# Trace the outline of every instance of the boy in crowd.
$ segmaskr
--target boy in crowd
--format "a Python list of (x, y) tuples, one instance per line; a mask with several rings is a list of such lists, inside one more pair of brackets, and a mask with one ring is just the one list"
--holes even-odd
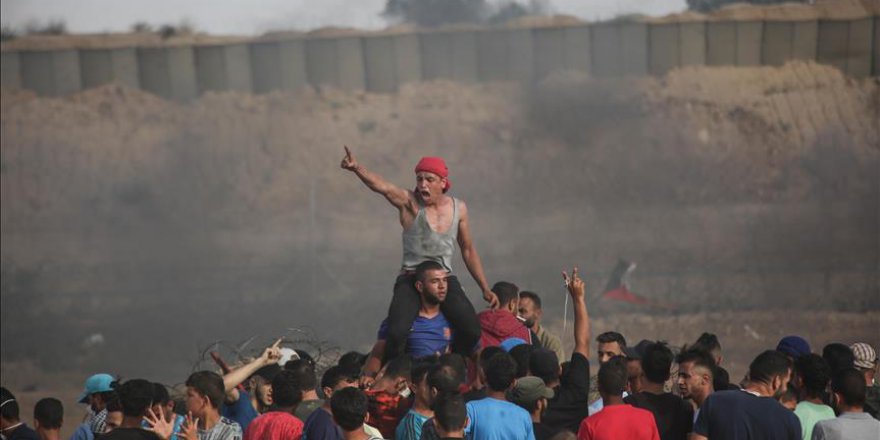
[(466, 405), (468, 416), (471, 422), (469, 439), (476, 440), (502, 439), (509, 440), (535, 440), (531, 417), (527, 411), (506, 400), (506, 393), (514, 384), (517, 365), (513, 358), (507, 353), (502, 352), (494, 355), (480, 372), (482, 381), (487, 384), (487, 397), (482, 399), (469, 402)]
[(553, 398), (554, 394), (552, 389), (548, 388), (540, 378), (532, 376), (527, 376), (518, 379), (512, 389), (508, 392), (507, 399), (529, 412), (532, 420), (533, 429), (536, 440), (548, 440), (561, 430), (547, 426), (541, 422), (542, 417), (547, 407), (549, 400)]
[(409, 409), (410, 402), (403, 394), (407, 388), (407, 384), (410, 379), (412, 361), (409, 356), (404, 355), (388, 362), (376, 381), (366, 393), (369, 399), (369, 411), (371, 423), (381, 432), (382, 436), (389, 438), (393, 436), (401, 419)]
[(163, 430), (151, 430), (143, 428), (142, 422), (151, 410), (154, 390), (151, 382), (141, 379), (130, 379), (118, 387), (118, 397), (122, 408), (123, 418), (120, 425), (108, 433), (101, 436), (100, 440), (167, 440), (170, 436), (171, 429)]
[(306, 420), (314, 410), (320, 407), (324, 402), (317, 394), (317, 390), (318, 384), (314, 361), (310, 359), (299, 359), (290, 361), (285, 364), (284, 369), (295, 372), (297, 382), (301, 385), (302, 400), (297, 407), (295, 415), (301, 420)]
[(714, 392), (714, 385), (715, 357), (709, 353), (698, 349), (690, 348), (681, 352), (676, 359), (679, 364), (678, 377), (678, 386), (681, 397), (690, 400), (695, 408), (693, 419), (695, 421), (705, 400)]
[(375, 436), (369, 434), (363, 429), (368, 416), (367, 408), (368, 404), (367, 396), (360, 389), (353, 387), (348, 387), (335, 392), (331, 398), (331, 411), (335, 422), (340, 428), (343, 434), (343, 440), (383, 440), (379, 437)]
[(343, 440), (342, 430), (333, 422), (331, 411), (330, 401), (332, 396), (335, 392), (344, 388), (353, 387), (357, 387), (357, 372), (348, 367), (340, 366), (333, 366), (326, 371), (322, 377), (321, 384), (322, 392), (325, 397), (323, 405), (312, 413), (306, 421), (303, 433), (303, 437), (308, 440)]
[(211, 371), (201, 371), (191, 374), (186, 382), (186, 408), (188, 412), (187, 419), (179, 436), (184, 437), (185, 440), (242, 440), (242, 431), (240, 425), (220, 415), (220, 410), (226, 394), (223, 377)]
[(598, 382), (598, 388), (604, 403), (603, 409), (597, 413), (584, 419), (581, 423), (578, 432), (577, 440), (659, 440), (659, 435), (653, 415), (649, 411), (628, 405), (623, 402), (622, 394), (626, 386), (627, 380), (627, 372), (624, 358), (619, 355), (608, 360), (601, 365), (597, 376)]
[(37, 402), (34, 408), (34, 419), (35, 429), (41, 440), (60, 440), (60, 431), (63, 421), (63, 405), (58, 399), (52, 398), (44, 398)]
[(437, 396), (433, 409), (434, 413), (434, 423), (436, 431), (439, 436), (440, 440), (464, 439), (465, 435), (465, 427), (468, 421), (466, 407), (463, 397), (457, 393), (442, 393)]
[(299, 440), (303, 432), (303, 422), (294, 415), (296, 410), (302, 399), (301, 383), (299, 381), (300, 377), (295, 371), (285, 370), (278, 373), (272, 381), (272, 388), (273, 404), (271, 409), (253, 420), (245, 431), (244, 440)]
[(706, 399), (695, 422), (693, 440), (704, 440), (708, 438), (715, 440), (736, 440), (758, 438), (785, 440), (798, 440), (802, 439), (800, 423), (794, 413), (780, 405), (777, 399), (787, 388), (791, 372), (791, 362), (786, 355), (778, 351), (768, 350), (757, 356), (750, 364), (748, 374), (749, 379), (742, 390), (716, 391)]
[(836, 374), (831, 382), (832, 398), (835, 406), (840, 415), (834, 419), (820, 421), (814, 426), (812, 440), (875, 440), (880, 438), (880, 422), (863, 412), (863, 408), (865, 397), (865, 389), (861, 373), (854, 369), (844, 369)]
[(415, 364), (412, 369), (408, 386), (414, 397), (412, 406), (397, 426), (395, 433), (395, 440), (417, 440), (421, 437), (422, 427), (427, 420), (434, 416), (431, 405), (433, 399), (431, 387), (428, 384), (428, 377), (429, 373), (437, 364), (431, 360), (423, 360)]
[(798, 391), (798, 402), (794, 412), (801, 424), (803, 440), (811, 440), (814, 425), (821, 420), (833, 419), (835, 415), (833, 409), (823, 403), (823, 395), (830, 380), (831, 371), (827, 363), (821, 356), (812, 353), (797, 358), (795, 362), (795, 387)]
[(507, 339), (512, 338), (518, 338), (529, 344), (532, 343), (531, 331), (516, 317), (519, 301), (519, 289), (515, 284), (501, 280), (493, 285), (492, 291), (496, 293), (499, 305), (498, 309), (489, 309), (481, 311), (478, 315), (481, 329), (481, 348), (497, 346)]
[(661, 440), (686, 440), (688, 433), (692, 431), (693, 417), (693, 410), (691, 405), (683, 401), (681, 397), (664, 391), (664, 387), (669, 378), (674, 355), (665, 343), (655, 341), (646, 347), (642, 360), (642, 368), (644, 372), (645, 379), (642, 384), (642, 391), (624, 398), (624, 402), (637, 408), (646, 409), (653, 414)]
[(20, 411), (18, 403), (15, 397), (9, 390), (5, 388), (0, 388), (0, 432), (6, 440), (39, 440), (40, 438), (36, 431), (33, 430), (20, 420)]
[[(223, 383), (225, 391), (225, 404), (222, 409), (222, 416), (239, 424), (242, 430), (246, 429), (250, 422), (257, 417), (260, 413), (265, 412), (272, 403), (271, 396), (271, 382), (274, 377), (281, 369), (278, 363), (282, 357), (279, 338), (272, 346), (266, 348), (259, 357), (237, 369), (230, 372), (223, 376)], [(248, 391), (239, 388), (239, 383), (248, 382)]]

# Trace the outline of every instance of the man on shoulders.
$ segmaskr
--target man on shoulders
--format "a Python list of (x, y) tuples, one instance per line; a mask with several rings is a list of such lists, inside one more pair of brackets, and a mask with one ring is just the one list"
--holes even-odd
[(785, 354), (774, 350), (768, 350), (757, 356), (750, 364), (748, 374), (749, 379), (742, 390), (719, 391), (711, 394), (705, 401), (695, 422), (693, 440), (739, 440), (762, 439), (797, 440), (802, 438), (800, 423), (794, 413), (781, 405), (777, 399), (786, 389), (791, 375), (791, 362)]

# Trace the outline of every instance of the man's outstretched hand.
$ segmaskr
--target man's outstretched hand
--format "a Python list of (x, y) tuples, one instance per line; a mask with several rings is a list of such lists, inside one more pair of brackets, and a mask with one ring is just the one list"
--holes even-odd
[(347, 146), (344, 146), (345, 154), (341, 162), (341, 168), (351, 171), (355, 171), (358, 167), (358, 163), (352, 154)]
[(578, 267), (573, 267), (571, 278), (565, 270), (562, 273), (564, 281), (569, 293), (573, 299), (584, 298), (585, 292), (585, 284), (583, 280), (579, 277), (578, 272)]
[(499, 305), (499, 301), (497, 296), (494, 292), (490, 290), (483, 291), (483, 298), (488, 304), (489, 308), (496, 309)]

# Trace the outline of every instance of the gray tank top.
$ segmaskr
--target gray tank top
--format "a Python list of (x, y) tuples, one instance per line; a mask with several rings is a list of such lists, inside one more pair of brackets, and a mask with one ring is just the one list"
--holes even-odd
[(452, 225), (446, 233), (437, 233), (432, 229), (427, 220), (424, 206), (420, 206), (418, 213), (412, 224), (402, 234), (403, 250), (403, 259), (402, 266), (404, 270), (414, 270), (418, 264), (428, 260), (439, 262), (447, 271), (452, 272), (452, 260), (457, 239), (459, 216), (457, 208), (457, 201), (453, 196), (453, 212)]

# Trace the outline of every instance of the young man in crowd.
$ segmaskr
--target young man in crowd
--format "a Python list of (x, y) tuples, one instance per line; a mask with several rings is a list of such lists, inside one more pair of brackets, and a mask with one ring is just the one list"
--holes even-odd
[(400, 224), (403, 231), (403, 255), (400, 275), (395, 282), (393, 299), (389, 308), (384, 359), (386, 362), (404, 353), (408, 334), (419, 312), (415, 273), (418, 265), (426, 261), (438, 262), (448, 275), (449, 298), (442, 306), (444, 316), (455, 330), (457, 335), (452, 351), (468, 358), (480, 337), (480, 327), (473, 307), (452, 270), (452, 259), (457, 241), (465, 265), (482, 292), (484, 298), (491, 307), (496, 307), (498, 299), (490, 289), (483, 272), (482, 263), (473, 242), (469, 225), (469, 213), (465, 202), (445, 194), (451, 186), (448, 169), (444, 160), (438, 157), (423, 157), (416, 166), (416, 186), (414, 190), (403, 189), (387, 181), (379, 175), (369, 171), (356, 160), (349, 149), (345, 146), (345, 155), (341, 162), (341, 167), (352, 172), (371, 190), (382, 195), (397, 209)]
[(116, 399), (116, 394), (113, 388), (115, 381), (112, 375), (101, 373), (90, 376), (86, 381), (83, 390), (78, 401), (89, 405), (88, 413), (83, 422), (84, 426), (78, 427), (70, 440), (93, 440), (94, 436), (105, 432), (105, 422), (107, 414), (106, 407), (108, 402)]
[(590, 386), (589, 363), (590, 336), (589, 327), (589, 317), (585, 301), (585, 284), (578, 274), (577, 268), (574, 268), (570, 279), (565, 272), (563, 277), (569, 293), (574, 314), (574, 348), (567, 368), (562, 375), (557, 356), (552, 351), (541, 349), (535, 350), (530, 357), (530, 375), (541, 378), (547, 387), (553, 389), (554, 397), (549, 400), (547, 409), (541, 422), (551, 428), (576, 432), (582, 420), (587, 416), (589, 411), (587, 402)]
[(777, 344), (776, 351), (783, 353), (793, 361), (800, 357), (811, 353), (811, 349), (809, 343), (802, 337), (794, 335), (790, 335), (782, 338)]
[(122, 408), (123, 418), (119, 426), (99, 438), (103, 440), (167, 440), (171, 433), (170, 424), (167, 425), (169, 429), (156, 431), (144, 428), (142, 422), (151, 410), (154, 391), (152, 382), (141, 379), (131, 379), (120, 385), (118, 389), (118, 397)]
[(679, 353), (676, 359), (679, 365), (678, 374), (678, 386), (680, 396), (684, 399), (688, 399), (693, 403), (694, 409), (693, 421), (695, 421), (705, 400), (714, 392), (714, 386), (715, 356), (705, 351), (691, 347)]
[(185, 438), (182, 440), (242, 440), (242, 431), (239, 424), (221, 416), (220, 410), (226, 394), (224, 384), (224, 379), (219, 375), (210, 371), (200, 371), (190, 375), (186, 382), (186, 408), (188, 412), (187, 419), (179, 436)]
[[(170, 397), (167, 388), (163, 385), (159, 383), (153, 383), (153, 397), (151, 409), (156, 416), (173, 422), (173, 430), (169, 440), (178, 440), (178, 435), (185, 420), (184, 416), (173, 413), (174, 404)], [(108, 403), (108, 419), (107, 423), (109, 424), (111, 415), (110, 405)], [(141, 425), (146, 428), (150, 425), (145, 419)]]
[(428, 384), (428, 376), (431, 371), (437, 364), (431, 360), (422, 360), (414, 364), (411, 373), (408, 385), (411, 392), (414, 397), (412, 406), (403, 418), (402, 418), (395, 431), (395, 440), (417, 440), (421, 437), (422, 427), (427, 420), (434, 416), (431, 406), (433, 398), (431, 387)]
[[(415, 287), (419, 300), (418, 314), (408, 333), (405, 346), (405, 353), (414, 358), (422, 358), (446, 353), (449, 349), (454, 340), (451, 326), (449, 322), (441, 311), (441, 305), (447, 300), (448, 286), (448, 272), (442, 265), (433, 261), (426, 261), (415, 267)], [(378, 339), (364, 368), (364, 374), (368, 377), (375, 377), (382, 365), (382, 357), (386, 350), (386, 340), (389, 336), (389, 324), (387, 318), (380, 326), (378, 333)]]
[(290, 370), (280, 371), (273, 379), (272, 384), (273, 405), (270, 410), (254, 419), (249, 425), (244, 434), (244, 440), (299, 440), (303, 433), (303, 422), (298, 418), (294, 414), (302, 399), (302, 384), (298, 381), (302, 378), (297, 372)]
[(694, 426), (693, 440), (709, 439), (716, 440), (739, 440), (759, 438), (785, 440), (798, 440), (802, 438), (800, 423), (794, 413), (780, 405), (776, 398), (786, 390), (791, 374), (791, 362), (785, 354), (774, 350), (768, 350), (757, 356), (750, 364), (748, 374), (749, 379), (742, 390), (717, 391), (711, 394), (703, 404)]
[(489, 309), (482, 311), (478, 314), (481, 330), (481, 348), (497, 346), (509, 338), (518, 338), (529, 344), (532, 344), (531, 332), (516, 316), (519, 300), (519, 288), (514, 284), (503, 280), (494, 284), (491, 290), (497, 294), (499, 307), (495, 309)]
[(60, 430), (63, 423), (63, 405), (58, 399), (52, 398), (44, 398), (37, 402), (34, 408), (34, 427), (41, 440), (60, 440)]
[(601, 365), (597, 376), (599, 392), (605, 404), (602, 410), (595, 414), (584, 419), (580, 424), (577, 436), (578, 440), (659, 440), (659, 435), (653, 415), (649, 411), (624, 404), (622, 394), (626, 386), (627, 378), (625, 360), (621, 355), (610, 359)]
[(831, 343), (823, 347), (822, 356), (828, 363), (833, 375), (841, 371), (853, 368), (855, 367), (855, 358), (851, 349), (847, 346), (841, 343)]
[(685, 440), (692, 430), (693, 420), (693, 407), (678, 396), (665, 391), (665, 383), (669, 380), (671, 368), (674, 359), (674, 355), (667, 345), (661, 342), (654, 342), (646, 347), (642, 360), (642, 366), (645, 376), (641, 392), (630, 395), (624, 398), (624, 402), (637, 408), (641, 408), (649, 411), (653, 414), (661, 440)]
[(704, 351), (710, 354), (713, 359), (715, 367), (720, 367), (723, 360), (723, 356), (722, 347), (718, 338), (715, 334), (704, 332), (698, 338), (692, 346), (688, 347), (691, 349)]
[(542, 301), (540, 297), (537, 293), (529, 291), (523, 291), (519, 293), (518, 315), (523, 321), (524, 325), (530, 329), (536, 337), (541, 348), (549, 349), (556, 354), (558, 359), (565, 359), (563, 350), (561, 340), (558, 336), (549, 332), (545, 327), (541, 326), (541, 320), (543, 316)]
[(301, 387), (302, 399), (297, 407), (295, 415), (301, 420), (307, 420), (313, 411), (323, 405), (324, 401), (317, 396), (317, 389), (318, 385), (314, 362), (309, 359), (298, 359), (287, 362), (284, 368), (295, 373), (297, 381)]
[[(626, 360), (628, 380), (626, 389), (622, 395), (624, 399), (631, 394), (639, 392), (644, 388), (645, 378), (642, 361), (647, 347), (653, 344), (653, 341), (641, 340), (635, 347), (623, 346), (623, 355)], [(604, 403), (600, 397), (589, 405), (589, 415), (595, 414), (602, 410)], [(595, 389), (595, 382), (591, 382), (591, 389)]]
[(4, 387), (0, 389), (0, 432), (6, 440), (39, 440), (40, 438), (36, 431), (33, 430), (20, 420), (20, 409), (17, 401), (14, 395)]
[(335, 423), (332, 418), (330, 402), (332, 395), (339, 390), (350, 387), (358, 387), (358, 373), (350, 367), (338, 365), (327, 369), (321, 379), (321, 386), (322, 392), (325, 397), (324, 402), (321, 407), (314, 411), (305, 422), (303, 433), (303, 438), (309, 440), (343, 440), (343, 434), (341, 430)]
[(799, 394), (797, 398), (799, 402), (794, 411), (801, 424), (803, 440), (811, 440), (814, 425), (821, 420), (831, 419), (835, 417), (833, 409), (823, 403), (823, 395), (831, 378), (830, 368), (821, 356), (812, 353), (795, 359), (795, 373), (794, 377), (795, 387)]
[[(623, 335), (614, 331), (609, 331), (601, 334), (596, 337), (597, 347), (597, 359), (600, 365), (607, 361), (613, 357), (625, 355), (627, 343)], [(600, 397), (597, 386), (596, 375), (591, 376), (591, 385), (589, 397), (589, 402), (591, 405), (600, 399)], [(601, 405), (593, 408), (593, 413), (601, 409)]]
[(513, 440), (535, 440), (531, 417), (527, 411), (506, 400), (506, 393), (514, 384), (517, 365), (513, 358), (507, 353), (502, 352), (494, 355), (487, 362), (485, 368), (481, 369), (480, 373), (482, 381), (487, 384), (487, 397), (466, 403), (467, 413), (471, 423), (469, 439), (476, 440), (494, 440), (498, 439)]
[(876, 419), (880, 419), (880, 384), (875, 384), (875, 377), (878, 359), (877, 354), (873, 347), (866, 343), (860, 342), (851, 345), (850, 348), (853, 353), (855, 359), (854, 366), (863, 374), (866, 388), (866, 399), (864, 407), (864, 411)]
[[(121, 425), (124, 418), (122, 406), (118, 397), (108, 402), (106, 407), (107, 413), (105, 424), (105, 429), (103, 433), (104, 434), (108, 433), (117, 428)], [(176, 437), (183, 425), (175, 429), (173, 428), (168, 440), (176, 440)], [(144, 421), (141, 425), (147, 429), (150, 426), (148, 422)], [(175, 414), (176, 417), (183, 417), (176, 414)], [(81, 427), (86, 425), (80, 425)]]
[(836, 374), (831, 382), (832, 400), (839, 414), (838, 418), (817, 422), (813, 429), (812, 440), (875, 440), (880, 438), (880, 422), (862, 411), (865, 399), (865, 391), (863, 375), (855, 369), (844, 369)]
[[(278, 364), (282, 357), (281, 351), (279, 347), (280, 339), (271, 346), (266, 348), (259, 357), (237, 369), (230, 372), (223, 376), (223, 383), (225, 391), (225, 404), (222, 409), (222, 416), (239, 424), (242, 430), (246, 429), (250, 422), (271, 405), (271, 381), (281, 368)], [(248, 381), (248, 391), (239, 388), (239, 384)]]
[(521, 407), (530, 413), (534, 432), (536, 440), (548, 440), (561, 430), (545, 426), (541, 421), (544, 412), (550, 399), (554, 396), (552, 389), (548, 388), (540, 378), (532, 376), (528, 376), (517, 379), (515, 386), (507, 393), (507, 399), (511, 402)]
[(437, 396), (436, 400), (433, 407), (434, 415), (434, 425), (440, 440), (465, 439), (465, 427), (468, 421), (466, 407), (463, 397), (457, 393), (444, 393)]
[(404, 355), (388, 362), (378, 376), (376, 381), (365, 391), (369, 400), (370, 423), (378, 429), (383, 437), (392, 437), (401, 419), (409, 409), (410, 401), (405, 395), (412, 368), (412, 359), (408, 356)]
[(367, 396), (360, 389), (353, 387), (348, 387), (335, 392), (331, 398), (331, 410), (333, 419), (342, 431), (344, 440), (381, 440), (381, 438), (367, 433), (364, 429), (364, 426), (368, 416), (367, 406), (368, 402)]

